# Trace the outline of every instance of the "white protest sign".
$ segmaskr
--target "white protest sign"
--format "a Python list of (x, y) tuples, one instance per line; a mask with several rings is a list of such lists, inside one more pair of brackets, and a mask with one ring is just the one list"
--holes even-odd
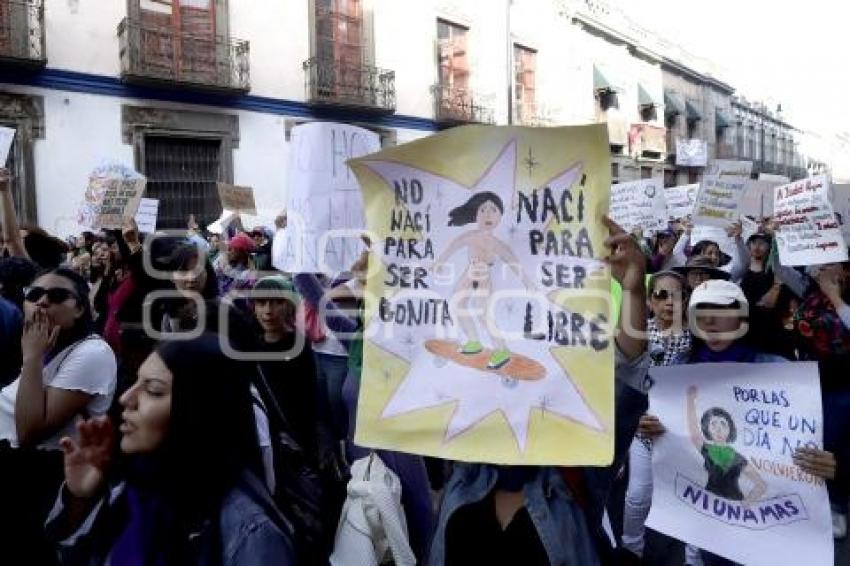
[(726, 176), (745, 177), (749, 178), (751, 174), (753, 165), (752, 161), (742, 161), (734, 160), (716, 159), (709, 164), (705, 171), (705, 176)]
[(755, 218), (763, 218), (772, 216), (773, 210), (773, 189), (783, 183), (767, 180), (748, 180), (743, 199), (741, 203), (740, 210), (741, 216), (749, 215)]
[(219, 218), (207, 226), (207, 231), (211, 233), (221, 235), (227, 230), (228, 226), (236, 220), (239, 215), (234, 211), (224, 209)]
[(707, 145), (706, 141), (698, 139), (676, 139), (676, 165), (681, 166), (685, 166), (702, 167), (706, 166), (707, 160)]
[(751, 236), (759, 231), (759, 223), (746, 217), (742, 216), (740, 219), (742, 227), (742, 239), (746, 242)]
[(0, 167), (5, 167), (12, 144), (14, 140), (15, 133), (15, 129), (4, 127), (0, 127)]
[(642, 180), (616, 184), (611, 187), (609, 216), (622, 227), (628, 231), (632, 231), (635, 227), (639, 227), (649, 234), (667, 228), (667, 208), (662, 179), (644, 179)]
[(93, 230), (106, 229), (121, 229), (126, 218), (134, 218), (146, 186), (146, 178), (130, 167), (115, 163), (108, 163), (96, 168), (90, 175), (83, 201), (78, 209), (77, 223)]
[(829, 180), (826, 175), (819, 175), (774, 188), (774, 217), (779, 226), (776, 238), (781, 264), (791, 266), (816, 265), (827, 263), (847, 261), (848, 257), (846, 245), (829, 199)]
[[(325, 122), (314, 122), (292, 128), (287, 203), (287, 227), (277, 232), (273, 245), (273, 263), (276, 268), (288, 272), (324, 272), (332, 274), (347, 270), (360, 254), (364, 246), (356, 233), (365, 230), (364, 208), (360, 188), (346, 161), (376, 152), (380, 149), (380, 137), (373, 132), (354, 126)], [(332, 231), (339, 231), (335, 237)]]
[(816, 363), (786, 363), (750, 364), (720, 363), (660, 367), (650, 369), (654, 384), (650, 392), (650, 411), (662, 422), (667, 431), (653, 443), (653, 499), (647, 526), (670, 536), (747, 566), (787, 565), (790, 557), (805, 558), (805, 564), (832, 565), (834, 557), (829, 501), (824, 480), (801, 470), (791, 459), (797, 447), (822, 448), (823, 423), (818, 372)]
[(759, 173), (758, 180), (771, 182), (777, 185), (790, 183), (791, 179), (788, 176), (763, 173)]
[(135, 216), (135, 219), (139, 232), (148, 234), (155, 233), (158, 214), (159, 203), (159, 199), (147, 198), (142, 198), (140, 202), (138, 210)]
[(679, 219), (687, 217), (692, 214), (697, 193), (699, 188), (699, 184), (689, 184), (665, 188), (665, 195), (667, 206), (667, 214), (670, 219)]
[(846, 242), (850, 242), (850, 184), (832, 184), (832, 200), (836, 214), (839, 223)]
[(748, 182), (748, 178), (732, 176), (718, 176), (714, 177), (705, 177), (700, 186), (694, 207), (693, 223), (725, 227), (737, 221), (740, 214), (739, 210)]
[(725, 228), (715, 226), (695, 225), (692, 229), (690, 237), (690, 245), (693, 246), (702, 241), (711, 241), (717, 243), (721, 250), (732, 257), (737, 255), (735, 240), (728, 235)]

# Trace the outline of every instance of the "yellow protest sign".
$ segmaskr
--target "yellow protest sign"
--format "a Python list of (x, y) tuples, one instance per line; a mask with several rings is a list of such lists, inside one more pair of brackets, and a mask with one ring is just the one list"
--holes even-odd
[(608, 209), (610, 182), (607, 135), (604, 125), (559, 128), (465, 126), (348, 162), (361, 184), (373, 249), (366, 292), (363, 366), (356, 433), (357, 444), (458, 460), (514, 464), (556, 465), (607, 464), (612, 460), (614, 425), (613, 341), (610, 325), (610, 276), (602, 261), (606, 233), (600, 219)]

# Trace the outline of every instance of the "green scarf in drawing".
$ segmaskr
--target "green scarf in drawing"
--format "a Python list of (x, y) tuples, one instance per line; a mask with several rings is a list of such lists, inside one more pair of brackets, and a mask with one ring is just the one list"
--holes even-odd
[(736, 452), (732, 447), (725, 445), (706, 444), (708, 455), (712, 462), (722, 469), (724, 472), (728, 470), (734, 461)]

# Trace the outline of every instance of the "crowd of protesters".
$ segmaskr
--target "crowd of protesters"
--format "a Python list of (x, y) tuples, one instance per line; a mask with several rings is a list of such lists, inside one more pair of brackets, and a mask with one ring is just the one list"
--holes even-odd
[[(185, 236), (143, 237), (131, 220), (120, 230), (87, 232), (63, 242), (36, 226), (18, 225), (5, 170), (0, 170), (0, 469), (3, 487), (0, 536), (6, 554), (29, 564), (376, 564), (380, 563), (578, 565), (611, 564), (728, 564), (732, 562), (645, 528), (652, 499), (652, 444), (666, 430), (663, 421), (648, 413), (649, 365), (812, 360), (818, 362), (825, 420), (824, 449), (798, 449), (793, 460), (802, 469), (827, 481), (836, 539), (845, 537), (850, 485), (850, 265), (830, 264), (799, 270), (780, 265), (773, 245), (774, 223), (760, 218), (758, 231), (744, 239), (740, 224), (730, 228), (728, 242), (693, 241), (689, 219), (679, 219), (657, 234), (626, 233), (608, 219), (607, 260), (623, 301), (616, 338), (616, 431), (614, 460), (610, 466), (564, 468), (460, 463), (359, 447), (354, 442), (356, 406), (362, 371), (363, 292), (370, 261), (368, 250), (336, 280), (319, 274), (276, 272), (270, 263), (273, 228), (206, 235), (190, 217)], [(696, 438), (711, 479), (716, 453)], [(386, 489), (400, 491), (400, 508), (373, 494)], [(717, 310), (736, 312), (741, 316), (719, 316)], [(730, 499), (757, 496), (729, 492)], [(747, 475), (745, 460), (733, 462)], [(764, 489), (753, 475), (754, 491)]]

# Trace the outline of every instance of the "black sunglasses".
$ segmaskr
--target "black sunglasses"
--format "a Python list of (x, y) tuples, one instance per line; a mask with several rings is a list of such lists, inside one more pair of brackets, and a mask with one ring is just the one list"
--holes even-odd
[(24, 297), (26, 301), (34, 303), (37, 302), (46, 295), (49, 303), (54, 304), (60, 304), (71, 298), (77, 298), (76, 294), (72, 291), (68, 289), (60, 287), (48, 288), (33, 286), (24, 289)]
[(682, 293), (678, 291), (670, 291), (663, 289), (659, 290), (653, 291), (651, 295), (654, 300), (662, 301), (666, 301), (668, 298), (672, 297), (674, 300), (682, 298)]

